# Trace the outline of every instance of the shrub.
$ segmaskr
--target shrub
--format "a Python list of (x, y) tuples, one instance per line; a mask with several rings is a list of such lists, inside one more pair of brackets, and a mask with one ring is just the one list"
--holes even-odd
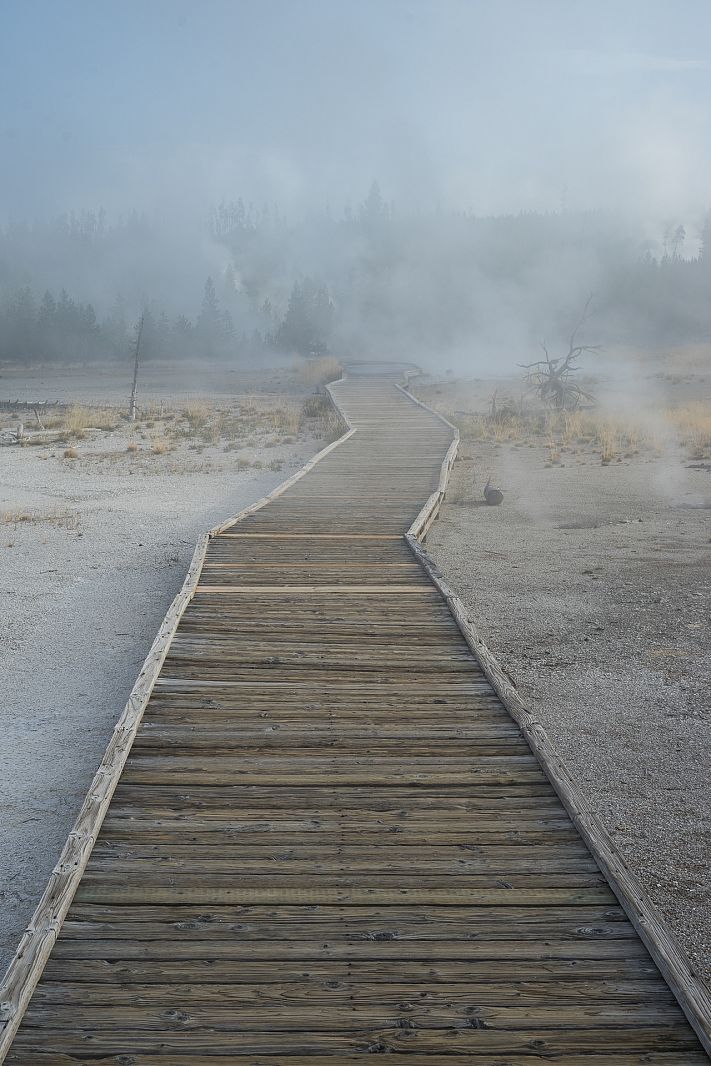
[(332, 413), (333, 408), (328, 397), (325, 393), (318, 393), (307, 398), (302, 405), (302, 414), (304, 418), (322, 418)]

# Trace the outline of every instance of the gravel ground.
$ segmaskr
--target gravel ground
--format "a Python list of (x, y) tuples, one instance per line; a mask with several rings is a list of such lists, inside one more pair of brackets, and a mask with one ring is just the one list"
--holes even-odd
[[(291, 360), (260, 369), (214, 362), (184, 360), (167, 362), (149, 361), (140, 367), (137, 396), (139, 405), (168, 400), (175, 403), (199, 398), (223, 400), (232, 396), (265, 392), (275, 393), (304, 392), (304, 385)], [(91, 404), (112, 403), (127, 407), (133, 372), (133, 359), (127, 358), (123, 363), (108, 361), (92, 364), (34, 365), (0, 364), (0, 398), (11, 400)]]
[[(308, 438), (287, 444), (251, 444), (231, 452), (207, 445), (198, 453), (184, 443), (165, 455), (153, 454), (144, 440), (137, 455), (126, 453), (127, 429), (77, 442), (78, 460), (62, 459), (62, 447), (0, 447), (0, 728), (3, 736), (0, 759), (0, 973), (5, 967), (46, 883), (101, 758), (107, 742), (170, 601), (181, 586), (199, 534), (261, 497), (300, 467), (325, 441)], [(238, 459), (283, 466), (278, 470), (237, 469)]]
[[(696, 971), (708, 982), (711, 978), (711, 798), (708, 774), (711, 757), (711, 466), (676, 458), (672, 464), (641, 456), (605, 467), (592, 455), (565, 456), (563, 466), (549, 466), (544, 448), (465, 442), (453, 475), (451, 498), (428, 537), (427, 548), (471, 612), (485, 640), (512, 676), (526, 704), (537, 715), (576, 780), (681, 943)], [(479, 502), (488, 473), (505, 494), (504, 505), (493, 509)]]

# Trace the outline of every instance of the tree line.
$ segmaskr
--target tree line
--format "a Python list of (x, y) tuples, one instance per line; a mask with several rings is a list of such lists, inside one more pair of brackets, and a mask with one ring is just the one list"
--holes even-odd
[[(213, 279), (209, 276), (204, 287), (201, 309), (194, 321), (182, 314), (172, 316), (149, 305), (142, 308), (141, 355), (143, 359), (258, 359), (268, 353), (293, 351), (316, 355), (326, 353), (334, 307), (324, 286), (317, 286), (309, 278), (295, 282), (282, 320), (276, 323), (268, 300), (262, 310), (265, 318), (273, 323), (273, 328), (261, 331), (256, 327), (250, 334), (237, 331), (230, 311), (220, 305)], [(0, 311), (0, 360), (26, 362), (79, 361), (125, 358), (135, 343), (137, 324), (132, 321), (124, 298), (119, 295), (108, 313), (100, 320), (92, 303), (76, 302), (63, 288), (57, 296), (47, 289), (39, 300), (28, 285), (8, 294)]]
[(0, 360), (117, 359), (131, 352), (137, 319), (144, 315), (143, 345), (145, 358), (215, 358), (257, 361), (273, 353), (386, 355), (463, 362), (478, 355), (522, 362), (543, 338), (552, 343), (569, 335), (570, 320), (593, 291), (595, 341), (643, 345), (673, 344), (711, 339), (711, 223), (707, 220), (698, 230), (678, 219), (666, 224), (654, 242), (638, 221), (601, 212), (526, 213), (489, 218), (437, 209), (401, 213), (374, 184), (363, 201), (335, 216), (327, 210), (289, 221), (276, 207), (255, 207), (238, 200), (221, 203), (198, 225), (131, 215), (111, 223), (102, 212), (71, 216), (46, 224), (16, 224), (0, 229)]

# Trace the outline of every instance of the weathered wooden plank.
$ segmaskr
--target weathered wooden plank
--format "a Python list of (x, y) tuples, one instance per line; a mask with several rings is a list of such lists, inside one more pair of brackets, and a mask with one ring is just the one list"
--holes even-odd
[(629, 980), (659, 981), (659, 971), (648, 956), (613, 958), (563, 958), (509, 959), (498, 953), (492, 958), (481, 960), (404, 960), (398, 956), (389, 958), (385, 967), (381, 961), (349, 960), (345, 969), (343, 961), (321, 960), (280, 960), (277, 967), (272, 961), (199, 959), (191, 960), (83, 960), (79, 967), (74, 960), (64, 960), (51, 956), (45, 971), (45, 980), (95, 985), (112, 984), (129, 988), (135, 985), (176, 983), (262, 986), (267, 985), (301, 985), (313, 981), (323, 982), (328, 986), (337, 987), (346, 980), (356, 981), (359, 986), (374, 984), (384, 987), (399, 982), (420, 986), (432, 987), (441, 983), (506, 982), (525, 981), (535, 983), (554, 980), (563, 985), (577, 980), (607, 981), (616, 988), (619, 982)]
[(192, 807), (229, 805), (233, 814), (249, 807), (281, 811), (296, 807), (303, 811), (323, 811), (331, 808), (377, 812), (397, 810), (406, 818), (410, 810), (477, 811), (498, 817), (503, 811), (516, 812), (522, 819), (552, 817), (572, 825), (548, 783), (519, 785), (515, 789), (503, 791), (496, 786), (478, 785), (455, 785), (446, 790), (423, 787), (385, 787), (368, 789), (344, 788), (336, 791), (326, 787), (313, 787), (302, 784), (296, 787), (269, 788), (262, 785), (204, 787), (187, 791), (180, 787), (160, 785), (130, 785), (122, 781), (116, 789), (112, 811), (127, 802), (136, 804), (142, 808), (188, 804)]
[(458, 736), (421, 738), (415, 744), (406, 733), (390, 738), (386, 735), (381, 738), (375, 729), (373, 738), (329, 736), (327, 732), (291, 735), (288, 730), (278, 726), (251, 738), (234, 734), (231, 730), (212, 727), (155, 725), (141, 731), (134, 742), (132, 751), (136, 755), (154, 755), (172, 753), (178, 756), (190, 757), (202, 751), (215, 755), (232, 753), (256, 760), (273, 756), (285, 759), (293, 758), (294, 766), (307, 755), (317, 754), (325, 757), (330, 753), (346, 753), (354, 758), (373, 756), (376, 751), (396, 754), (405, 750), (410, 757), (427, 758), (441, 756), (444, 765), (453, 759), (454, 744), (472, 760), (513, 757), (529, 751), (519, 736), (487, 738)]
[(458, 1004), (439, 996), (421, 1005), (415, 996), (393, 1004), (371, 1003), (367, 1004), (311, 1003), (243, 1004), (238, 1011), (218, 1005), (191, 1003), (188, 1008), (166, 1010), (160, 1005), (74, 1005), (71, 1011), (57, 1011), (54, 1005), (32, 1004), (25, 1015), (24, 1026), (29, 1035), (32, 1030), (99, 1031), (104, 1034), (120, 1030), (158, 1034), (209, 1032), (234, 1034), (251, 1031), (298, 1033), (365, 1031), (406, 1025), (413, 1030), (471, 1030), (473, 1023), (487, 1032), (533, 1030), (543, 1037), (549, 1031), (597, 1030), (600, 1043), (604, 1044), (607, 1031), (621, 1028), (672, 1027), (679, 1024), (679, 1009), (672, 997), (648, 1004), (619, 1002), (566, 1005), (489, 1005), (478, 1003), (473, 996)]
[[(323, 1054), (303, 1056), (299, 1054), (285, 1056), (256, 1053), (194, 1056), (189, 1054), (175, 1054), (158, 1050), (145, 1053), (131, 1049), (130, 1066), (313, 1066), (315, 1061), (321, 1066), (362, 1066), (363, 1054), (340, 1055)], [(621, 1054), (603, 1051), (583, 1054), (566, 1054), (565, 1060), (559, 1059), (561, 1066), (708, 1066), (708, 1057), (703, 1053), (686, 1050), (657, 1052), (627, 1050)], [(31, 1049), (27, 1052), (15, 1051), (8, 1060), (9, 1066), (42, 1066), (51, 1062), (51, 1066), (77, 1066), (87, 1061), (83, 1055), (68, 1054)], [(407, 1066), (454, 1066), (456, 1059), (453, 1055), (425, 1054), (412, 1053), (408, 1051)], [(530, 1066), (541, 1057), (527, 1051), (507, 1054), (506, 1066)], [(468, 1050), (466, 1061), (483, 1066), (492, 1066), (491, 1051)], [(100, 1053), (99, 1057), (91, 1056), (92, 1066), (126, 1066), (126, 1059), (112, 1055), (106, 1057)]]
[[(188, 748), (192, 750), (205, 749), (291, 750), (335, 747), (344, 742), (349, 750), (371, 750), (374, 740), (381, 745), (380, 750), (395, 750), (411, 737), (413, 727), (393, 723), (359, 722), (349, 727), (339, 726), (337, 739), (327, 730), (328, 719), (317, 723), (274, 715), (268, 722), (258, 718), (248, 719), (245, 715), (237, 726), (212, 717), (183, 714), (159, 717), (153, 714), (150, 721), (144, 724), (134, 744), (135, 750)], [(418, 722), (417, 732), (421, 740), (457, 740), (466, 745), (473, 757), (518, 751), (522, 742), (518, 736), (499, 725), (477, 724), (458, 727)]]
[(421, 1008), (439, 1004), (532, 1007), (599, 1008), (605, 1004), (636, 1008), (640, 1003), (651, 1009), (675, 1007), (675, 1000), (663, 982), (646, 979), (595, 982), (590, 979), (562, 981), (456, 983), (450, 984), (363, 984), (345, 979), (339, 981), (305, 980), (299, 984), (270, 985), (238, 984), (96, 984), (40, 981), (32, 1005), (66, 1007), (102, 1006), (185, 1008), (186, 1004), (201, 1006), (217, 1006), (233, 1010), (253, 1006), (290, 1008), (339, 1006), (388, 1007), (409, 1003)]
[[(635, 940), (636, 933), (628, 922), (598, 922), (590, 926), (574, 919), (564, 922), (547, 918), (542, 910), (539, 922), (521, 922), (514, 913), (524, 908), (498, 908), (515, 912), (494, 922), (487, 918), (452, 920), (445, 927), (434, 921), (361, 920), (360, 924), (351, 920), (344, 929), (345, 920), (337, 917), (319, 922), (279, 922), (276, 915), (271, 923), (234, 919), (230, 921), (205, 920), (204, 916), (191, 919), (168, 920), (168, 916), (150, 921), (114, 920), (78, 921), (71, 917), (63, 924), (63, 939), (99, 939), (149, 941), (163, 940), (172, 941), (187, 934), (206, 940), (277, 940), (288, 937), (291, 942), (313, 939), (350, 943), (370, 940), (417, 941), (434, 941), (442, 938), (466, 941), (477, 940), (493, 941), (554, 940)], [(502, 955), (506, 949), (502, 942), (500, 949)], [(130, 912), (137, 908), (123, 907)], [(178, 908), (170, 908), (171, 915)]]
[(698, 1042), (685, 1022), (676, 1026), (657, 1025), (641, 1028), (610, 1029), (602, 1033), (598, 1025), (584, 1030), (542, 1031), (538, 1028), (508, 1032), (499, 1032), (472, 1026), (458, 1028), (430, 1029), (395, 1025), (390, 1028), (371, 1027), (340, 1032), (300, 1032), (297, 1037), (292, 1030), (278, 1031), (273, 1024), (263, 1031), (223, 1033), (204, 1029), (182, 1032), (119, 1030), (102, 1029), (75, 1033), (58, 1029), (45, 1029), (39, 1034), (36, 1030), (22, 1028), (15, 1042), (17, 1050), (31, 1049), (34, 1054), (39, 1039), (43, 1051), (62, 1054), (76, 1050), (78, 1044), (91, 1052), (93, 1062), (98, 1053), (123, 1055), (133, 1050), (194, 1054), (243, 1055), (292, 1053), (317, 1056), (326, 1053), (388, 1053), (435, 1052), (453, 1055), (467, 1055), (472, 1051), (502, 1054), (530, 1054), (533, 1049), (538, 1059), (578, 1052), (599, 1052), (606, 1044), (611, 1052), (620, 1053), (627, 1051), (644, 1052), (698, 1051)]
[(80, 883), (75, 898), (82, 902), (131, 903), (162, 903), (168, 905), (185, 903), (218, 904), (316, 904), (383, 905), (406, 902), (441, 905), (506, 905), (537, 906), (612, 903), (615, 898), (605, 884), (564, 887), (545, 887), (525, 886), (517, 888), (497, 887), (417, 887), (403, 886), (387, 888), (381, 887), (324, 885), (321, 878), (311, 882), (311, 887), (280, 885), (272, 883), (257, 887), (232, 883), (220, 885), (198, 881), (196, 885), (164, 884), (144, 884), (128, 885), (124, 881), (114, 884), (104, 879), (91, 884), (87, 875)]
[[(222, 877), (233, 877), (239, 882), (252, 883), (257, 876), (271, 884), (271, 878), (289, 878), (289, 883), (297, 883), (297, 878), (318, 876), (322, 884), (340, 883), (342, 878), (356, 883), (372, 883), (375, 878), (381, 886), (390, 886), (396, 876), (405, 887), (415, 881), (423, 886), (438, 885), (445, 874), (444, 883), (456, 886), (499, 884), (501, 878), (510, 883), (510, 888), (551, 883), (553, 887), (600, 883), (599, 872), (593, 858), (559, 854), (554, 857), (532, 857), (521, 848), (513, 857), (495, 858), (484, 855), (467, 859), (456, 857), (449, 858), (408, 856), (405, 851), (393, 859), (364, 857), (357, 859), (348, 854), (336, 857), (312, 858), (293, 855), (291, 849), (272, 849), (271, 855), (244, 857), (240, 849), (232, 849), (232, 854), (220, 857), (217, 848), (205, 849), (209, 854), (201, 855), (198, 847), (185, 846), (182, 850), (172, 846), (130, 845), (122, 847), (105, 847), (97, 848), (92, 877), (104, 871), (110, 879), (124, 865), (128, 879), (137, 878), (145, 869), (147, 881), (165, 875), (182, 879), (200, 868), (202, 876), (214, 878), (217, 885)], [(416, 862), (420, 868), (419, 880), (411, 871)]]
[(267, 935), (270, 929), (288, 927), (290, 938), (308, 937), (310, 926), (334, 922), (341, 929), (370, 931), (381, 926), (398, 932), (410, 929), (416, 938), (436, 937), (453, 925), (487, 923), (491, 931), (500, 926), (516, 938), (516, 926), (524, 930), (547, 923), (555, 923), (564, 929), (574, 925), (593, 934), (598, 926), (626, 927), (629, 919), (618, 904), (606, 906), (551, 906), (544, 912), (537, 908), (513, 907), (450, 907), (446, 908), (405, 906), (369, 907), (251, 907), (246, 906), (209, 908), (190, 906), (173, 907), (168, 911), (162, 906), (110, 906), (86, 904), (74, 901), (66, 922), (110, 923), (119, 926), (141, 923), (167, 926), (184, 923), (186, 931), (235, 924), (243, 935)]
[[(264, 828), (258, 823), (237, 823), (234, 827), (221, 825), (217, 822), (191, 820), (183, 829), (178, 820), (146, 819), (137, 827), (127, 820), (115, 820), (100, 839), (108, 837), (115, 842), (192, 843), (209, 843), (213, 845), (227, 845), (248, 840), (255, 842), (267, 840), (280, 847), (291, 847), (305, 831), (314, 842), (326, 844), (343, 844), (356, 839), (363, 844), (382, 845), (392, 838), (388, 829), (366, 831), (320, 830), (316, 827), (284, 829), (274, 825)], [(448, 831), (439, 824), (436, 832), (425, 835), (422, 831), (405, 828), (398, 834), (398, 842), (409, 841), (421, 843), (429, 836), (436, 837), (436, 843), (475, 845), (497, 844), (506, 841), (512, 843), (549, 844), (562, 839), (574, 841), (578, 838), (573, 827), (555, 833), (532, 830), (503, 833), (493, 830), (481, 833)]]
[(571, 863), (570, 869), (597, 870), (596, 866), (589, 852), (577, 841), (560, 843), (556, 845), (518, 846), (495, 845), (474, 847), (423, 844), (404, 846), (396, 842), (385, 845), (365, 847), (357, 843), (338, 845), (311, 845), (298, 842), (288, 849), (276, 848), (267, 844), (255, 844), (212, 847), (207, 843), (198, 845), (184, 843), (167, 846), (155, 843), (143, 844), (117, 844), (100, 837), (93, 851), (95, 862), (139, 861), (161, 863), (166, 862), (218, 864), (248, 863), (261, 864), (262, 869), (284, 863), (298, 867), (324, 863), (332, 868), (365, 869), (375, 871), (396, 868), (403, 864), (423, 863), (422, 868), (448, 868), (456, 863), (466, 869), (490, 869), (507, 863), (518, 869), (530, 866), (545, 872), (551, 865)]

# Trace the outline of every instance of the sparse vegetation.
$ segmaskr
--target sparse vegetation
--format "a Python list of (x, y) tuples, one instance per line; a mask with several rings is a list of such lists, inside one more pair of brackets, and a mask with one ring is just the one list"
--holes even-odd
[(67, 445), (62, 454), (67, 459), (79, 458), (74, 443), (96, 435), (113, 433), (123, 426), (123, 438), (116, 438), (113, 449), (85, 451), (84, 458), (109, 460), (121, 451), (130, 455), (147, 454), (162, 456), (181, 446), (200, 452), (208, 447), (219, 447), (223, 452), (236, 451), (246, 447), (268, 448), (293, 443), (303, 435), (332, 440), (341, 434), (342, 426), (327, 394), (321, 390), (303, 399), (298, 395), (246, 394), (229, 404), (201, 399), (170, 408), (163, 403), (138, 410), (136, 423), (130, 430), (127, 422), (114, 408), (81, 404), (61, 405), (52, 408), (52, 414), (44, 417), (44, 429), (18, 432), (17, 419), (8, 414), (5, 426), (0, 424), (6, 444), (45, 445), (57, 442)]
[(78, 529), (78, 516), (68, 511), (41, 512), (17, 509), (0, 511), (0, 524), (13, 526), (42, 524), (51, 525), (59, 528)]
[(297, 366), (297, 379), (308, 385), (322, 385), (335, 380), (341, 376), (342, 367), (338, 360), (332, 357), (326, 356), (302, 361)]
[(329, 398), (325, 393), (317, 393), (304, 401), (302, 407), (302, 414), (304, 418), (323, 418), (333, 413), (333, 407)]
[(625, 415), (596, 408), (555, 411), (538, 410), (507, 400), (502, 404), (496, 405), (486, 414), (462, 414), (439, 404), (445, 415), (457, 425), (464, 441), (490, 441), (498, 444), (509, 443), (515, 446), (541, 446), (547, 450), (547, 461), (554, 466), (563, 460), (563, 452), (588, 449), (599, 455), (605, 465), (619, 458), (629, 458), (644, 451), (652, 455), (660, 455), (672, 448), (683, 448), (691, 458), (704, 458), (711, 455), (711, 403), (699, 401), (675, 408), (642, 411)]
[(115, 429), (118, 422), (118, 416), (116, 411), (109, 408), (79, 405), (73, 405), (66, 411), (63, 428), (68, 434), (76, 436), (80, 434), (85, 434), (87, 430), (96, 429), (107, 431), (111, 431)]
[(705, 458), (711, 455), (711, 403), (698, 401), (666, 412), (666, 417), (676, 428), (682, 444), (686, 447), (693, 458)]
[(188, 425), (192, 432), (196, 433), (204, 427), (208, 422), (214, 410), (204, 401), (194, 401), (183, 408), (181, 414), (183, 419)]

